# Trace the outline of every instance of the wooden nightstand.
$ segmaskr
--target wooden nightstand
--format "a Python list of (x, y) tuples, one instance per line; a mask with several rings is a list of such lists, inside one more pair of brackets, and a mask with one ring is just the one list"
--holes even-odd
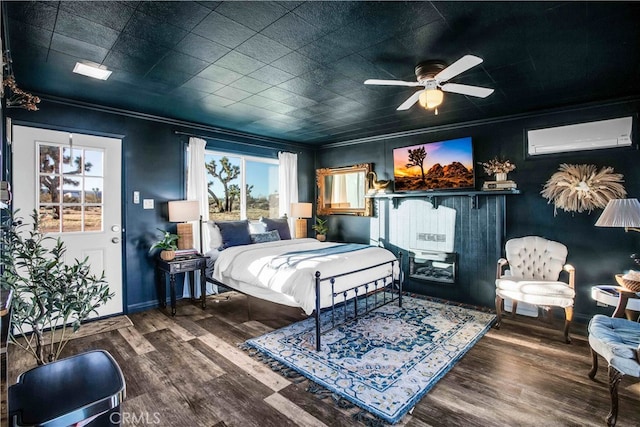
[(191, 296), (192, 301), (196, 299), (193, 296), (195, 292), (194, 282), (195, 280), (195, 271), (200, 269), (201, 295), (201, 301), (202, 309), (206, 309), (206, 277), (205, 273), (207, 260), (207, 257), (200, 255), (189, 255), (191, 256), (177, 257), (170, 261), (165, 261), (159, 258), (157, 260), (157, 269), (160, 271), (158, 283), (158, 293), (161, 307), (166, 307), (166, 274), (169, 275), (170, 288), (171, 308), (172, 317), (176, 312), (176, 274), (188, 273), (189, 277)]

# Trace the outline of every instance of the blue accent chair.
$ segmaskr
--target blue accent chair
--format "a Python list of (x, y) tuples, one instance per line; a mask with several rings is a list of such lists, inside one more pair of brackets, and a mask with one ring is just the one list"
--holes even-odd
[(620, 318), (614, 318), (603, 315), (595, 315), (590, 322), (588, 328), (592, 359), (592, 367), (588, 374), (590, 379), (594, 380), (598, 367), (598, 355), (604, 357), (608, 363), (608, 380), (611, 399), (611, 409), (606, 418), (607, 426), (614, 426), (617, 420), (618, 410), (618, 396), (617, 387), (624, 374), (640, 378), (640, 323)]

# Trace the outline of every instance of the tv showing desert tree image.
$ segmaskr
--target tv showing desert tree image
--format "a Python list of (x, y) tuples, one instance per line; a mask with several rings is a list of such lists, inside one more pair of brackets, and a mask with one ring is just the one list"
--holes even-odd
[(421, 144), (393, 149), (395, 190), (397, 192), (457, 189), (473, 189), (475, 185), (473, 164), (473, 150), (471, 137), (467, 137), (450, 140)]

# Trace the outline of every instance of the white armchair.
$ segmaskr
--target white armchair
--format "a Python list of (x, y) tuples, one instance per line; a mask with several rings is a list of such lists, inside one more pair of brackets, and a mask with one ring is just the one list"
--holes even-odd
[[(575, 294), (575, 270), (573, 266), (565, 263), (568, 252), (566, 246), (560, 243), (535, 236), (528, 236), (509, 240), (505, 246), (505, 258), (498, 259), (496, 282), (496, 307), (497, 317), (496, 328), (500, 328), (505, 297), (512, 300), (512, 316), (516, 311), (518, 302), (524, 302), (547, 309), (553, 306), (564, 308), (565, 316), (564, 336), (565, 342), (570, 343), (569, 330), (573, 315), (573, 309)], [(568, 283), (560, 280), (560, 274), (563, 270), (568, 272)]]

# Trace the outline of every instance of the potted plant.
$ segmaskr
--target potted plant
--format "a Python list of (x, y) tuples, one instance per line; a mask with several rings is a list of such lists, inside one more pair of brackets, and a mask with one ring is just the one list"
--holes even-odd
[(177, 245), (178, 235), (169, 232), (161, 229), (157, 229), (163, 233), (161, 239), (151, 246), (150, 251), (157, 249), (161, 249), (160, 256), (162, 260), (169, 261), (176, 257), (175, 251), (178, 249)]
[(325, 241), (326, 239), (326, 235), (328, 231), (328, 228), (326, 224), (328, 220), (324, 220), (318, 217), (316, 217), (316, 222), (313, 226), (312, 224), (312, 229), (316, 231), (316, 239), (320, 241)]
[(11, 302), (13, 328), (9, 333), (9, 341), (33, 355), (39, 366), (57, 360), (72, 334), (79, 330), (82, 322), (99, 307), (105, 304), (114, 294), (109, 294), (109, 287), (105, 279), (104, 272), (99, 276), (91, 274), (87, 258), (69, 263), (65, 262), (66, 248), (61, 239), (45, 235), (40, 232), (38, 211), (32, 213), (33, 222), (31, 227), (23, 223), (21, 218), (3, 211), (2, 231), (0, 241), (3, 248), (0, 257), (3, 266), (2, 275), (2, 286), (14, 290)]

